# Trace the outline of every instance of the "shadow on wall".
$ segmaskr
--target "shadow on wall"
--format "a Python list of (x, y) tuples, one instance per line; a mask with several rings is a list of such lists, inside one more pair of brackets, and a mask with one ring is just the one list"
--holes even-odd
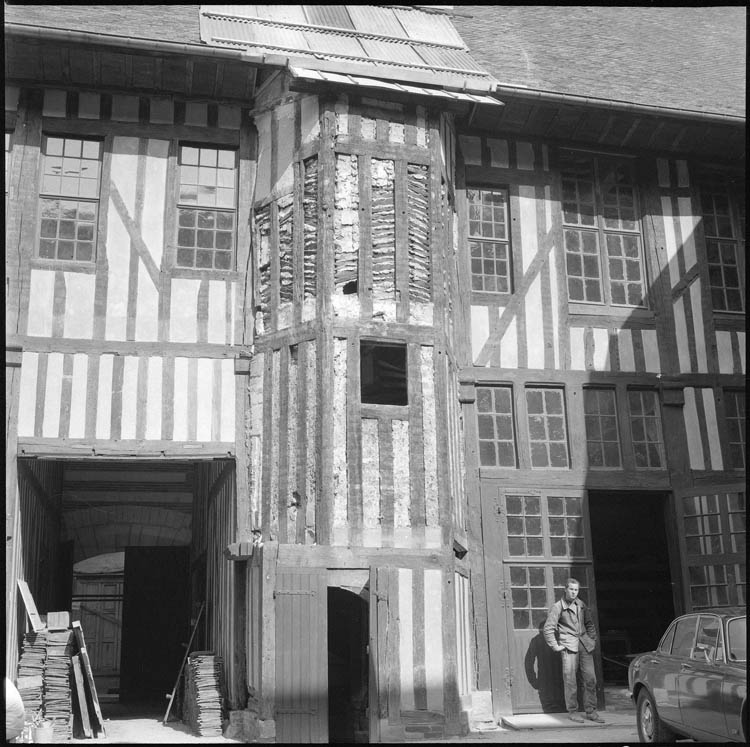
[(527, 680), (530, 686), (538, 692), (540, 706), (544, 713), (559, 712), (560, 708), (559, 704), (563, 691), (562, 669), (560, 665), (560, 658), (545, 642), (543, 634), (544, 622), (538, 626), (538, 634), (530, 641), (524, 661), (524, 668)]

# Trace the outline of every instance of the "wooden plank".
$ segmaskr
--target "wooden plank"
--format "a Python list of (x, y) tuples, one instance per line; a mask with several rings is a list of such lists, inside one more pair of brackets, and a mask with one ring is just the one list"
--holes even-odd
[(410, 491), (409, 522), (412, 530), (412, 537), (416, 539), (419, 546), (424, 546), (426, 518), (425, 507), (425, 475), (423, 417), (423, 403), (421, 372), (421, 347), (415, 344), (409, 344), (407, 354), (409, 417)]
[(101, 736), (106, 737), (106, 733), (98, 699), (93, 673), (85, 643), (85, 639), (81, 625), (79, 621), (74, 621), (72, 625), (79, 647), (82, 666), (88, 688), (87, 696), (90, 702), (93, 706), (93, 712), (95, 716), (94, 721), (98, 720), (99, 726), (94, 723), (94, 728), (101, 732)]
[(70, 613), (66, 611), (47, 612), (47, 630), (67, 630), (70, 626)]
[(93, 734), (90, 720), (84, 683), (82, 667), (79, 654), (72, 657), (72, 662), (74, 678), (74, 685), (77, 701), (83, 734), (87, 738), (92, 738)]
[(394, 161), (394, 207), (395, 255), (394, 278), (395, 294), (397, 305), (397, 320), (401, 322), (407, 322), (409, 318), (409, 236), (408, 213), (407, 172), (407, 161), (401, 158)]
[(27, 582), (19, 578), (17, 584), (24, 602), (25, 607), (35, 633), (46, 628), (38, 612), (32, 595)]
[(346, 458), (348, 474), (348, 501), (347, 510), (349, 530), (349, 541), (355, 546), (360, 546), (362, 539), (363, 516), (362, 493), (362, 427), (360, 411), (360, 363), (359, 356), (360, 340), (356, 334), (348, 340), (347, 364), (346, 419)]

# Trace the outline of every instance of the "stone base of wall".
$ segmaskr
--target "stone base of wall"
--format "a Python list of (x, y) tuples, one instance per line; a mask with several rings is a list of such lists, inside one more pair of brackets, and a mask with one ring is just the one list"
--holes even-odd
[(237, 710), (229, 712), (228, 724), (225, 729), (223, 735), (226, 738), (239, 740), (243, 742), (276, 742), (275, 720), (260, 720), (255, 710), (248, 708), (243, 710)]
[(444, 714), (439, 712), (423, 711), (401, 711), (399, 722), (393, 722), (387, 719), (382, 719), (380, 723), (380, 742), (432, 741), (468, 733), (468, 729), (464, 731), (460, 722), (446, 722)]
[(476, 691), (466, 695), (462, 696), (460, 700), (462, 710), (461, 715), (467, 722), (467, 726), (470, 731), (483, 731), (497, 729), (498, 725), (494, 717), (491, 691)]

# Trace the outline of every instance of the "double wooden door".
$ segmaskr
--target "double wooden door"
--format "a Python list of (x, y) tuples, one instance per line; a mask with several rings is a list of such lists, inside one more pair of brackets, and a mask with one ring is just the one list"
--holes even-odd
[(482, 487), (483, 522), (490, 650), (490, 660), (493, 700), (497, 713), (532, 713), (565, 711), (560, 658), (545, 643), (542, 631), (549, 609), (562, 596), (566, 578), (573, 577), (580, 582), (580, 598), (590, 606), (596, 620), (596, 596), (587, 501), (584, 492), (568, 490), (510, 490), (486, 483)]

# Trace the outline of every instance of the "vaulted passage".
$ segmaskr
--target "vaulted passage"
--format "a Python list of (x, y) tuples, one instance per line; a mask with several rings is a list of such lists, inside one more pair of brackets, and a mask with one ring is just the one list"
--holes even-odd
[(603, 678), (606, 683), (623, 683), (627, 681), (627, 655), (653, 649), (675, 614), (665, 523), (665, 512), (668, 506), (666, 494), (653, 492), (593, 491), (589, 495), (589, 506), (601, 644)]
[[(28, 583), (39, 612), (70, 611), (72, 621), (80, 619), (104, 716), (119, 701), (142, 709), (166, 711), (166, 696), (173, 688), (195, 617), (204, 599), (211, 612), (203, 616), (192, 649), (212, 648), (221, 637), (221, 618), (227, 616), (227, 604), (221, 602), (215, 556), (233, 520), (234, 465), (232, 461), (36, 459), (18, 459), (21, 508), (17, 530), (22, 550), (16, 562)], [(16, 626), (20, 645), (26, 628), (25, 611), (21, 606)]]

